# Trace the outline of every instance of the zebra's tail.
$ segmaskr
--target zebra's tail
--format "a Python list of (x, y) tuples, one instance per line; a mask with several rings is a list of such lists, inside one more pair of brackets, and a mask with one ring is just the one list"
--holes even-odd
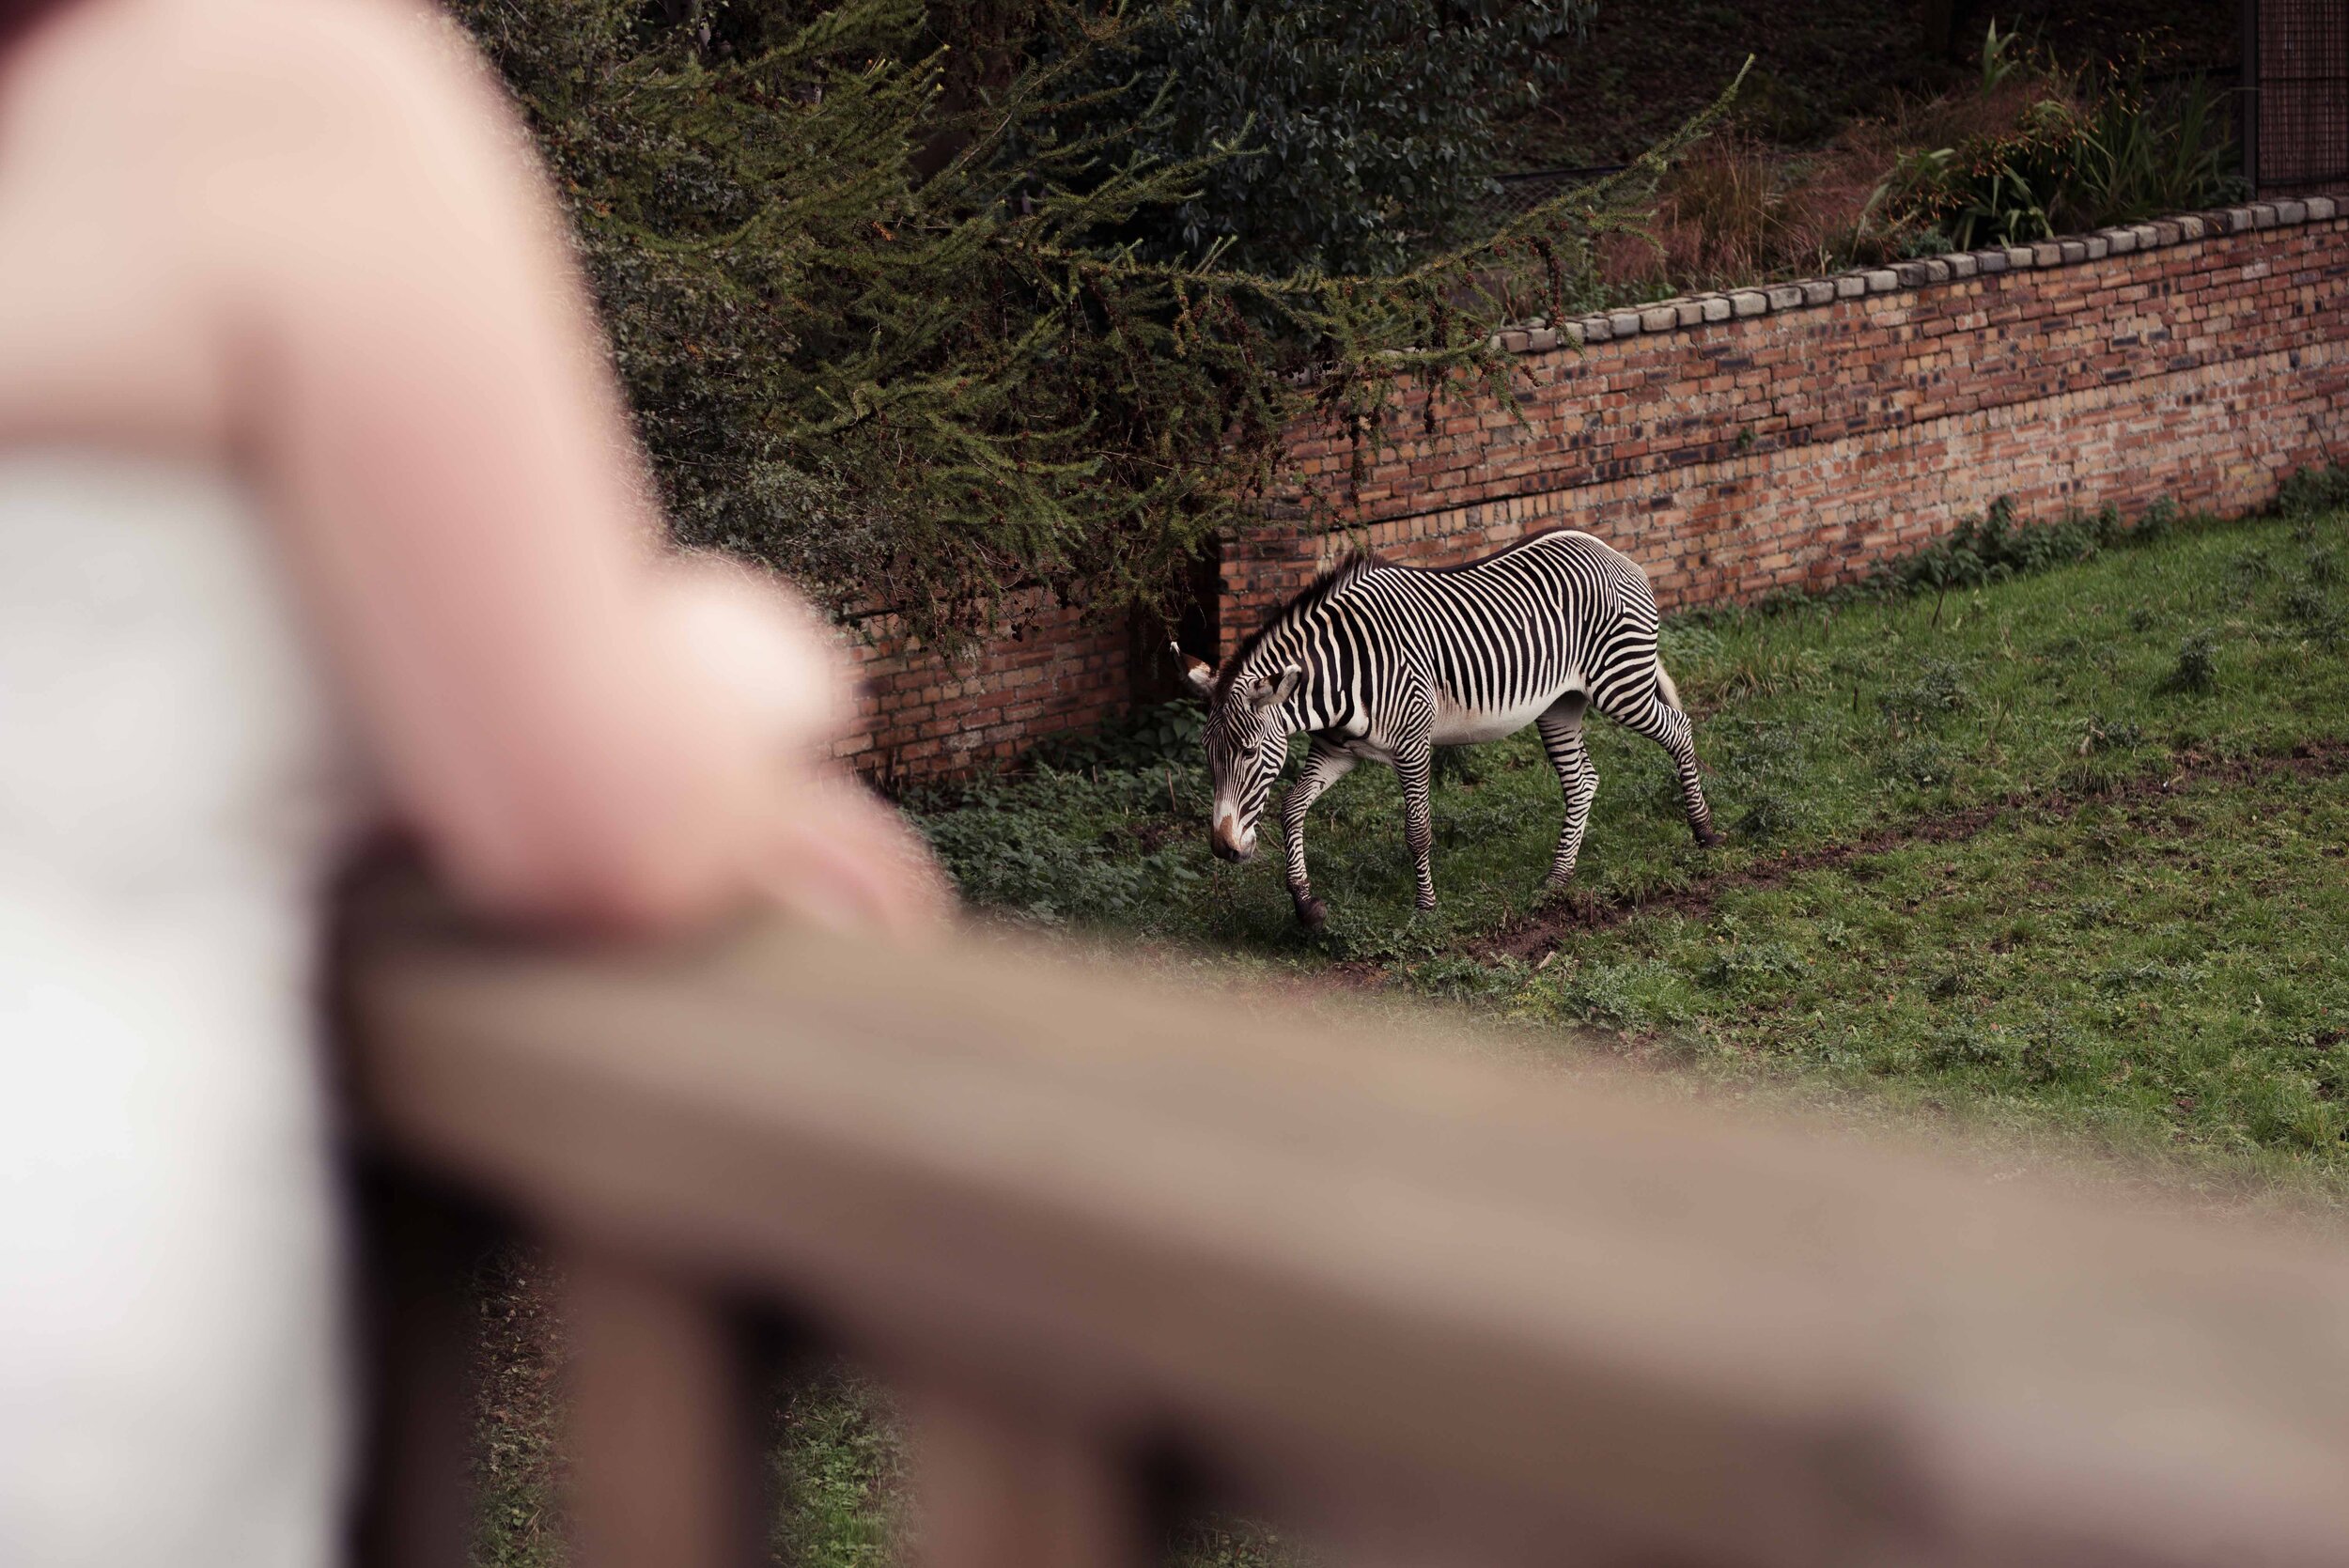
[(1656, 664), (1656, 673), (1658, 685), (1665, 700), (1675, 711), (1686, 711), (1674, 683), (1663, 666), (1659, 656)]

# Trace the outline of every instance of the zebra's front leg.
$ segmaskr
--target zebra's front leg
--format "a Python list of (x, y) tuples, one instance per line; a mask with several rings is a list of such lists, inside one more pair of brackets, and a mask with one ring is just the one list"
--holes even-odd
[(1425, 740), (1395, 749), (1393, 766), (1404, 794), (1406, 842), (1413, 859), (1416, 882), (1416, 907), (1421, 912), (1431, 910), (1437, 906), (1432, 873), (1432, 823), (1431, 792), (1433, 763), (1433, 745)]
[(1309, 929), (1318, 930), (1327, 920), (1327, 905), (1311, 893), (1303, 840), (1304, 822), (1311, 806), (1324, 792), (1355, 766), (1356, 757), (1315, 737), (1298, 779), (1284, 796), (1281, 809), (1287, 886), (1292, 895), (1298, 920)]
[(1597, 787), (1597, 777), (1585, 741), (1582, 720), (1588, 701), (1579, 692), (1563, 699), (1537, 718), (1536, 724), (1546, 753), (1557, 774), (1564, 800), (1565, 816), (1546, 884), (1552, 892), (1565, 888), (1574, 874)]

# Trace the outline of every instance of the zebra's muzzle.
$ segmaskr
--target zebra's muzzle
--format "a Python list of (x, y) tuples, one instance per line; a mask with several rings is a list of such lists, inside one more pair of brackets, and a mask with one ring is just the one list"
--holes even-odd
[(1227, 816), (1217, 819), (1210, 835), (1212, 850), (1218, 858), (1233, 862), (1244, 862), (1252, 856), (1254, 849), (1254, 835), (1252, 831), (1241, 832), (1233, 818)]

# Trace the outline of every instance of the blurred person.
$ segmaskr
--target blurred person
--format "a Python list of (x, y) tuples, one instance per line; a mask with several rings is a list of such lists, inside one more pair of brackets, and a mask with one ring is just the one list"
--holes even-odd
[(313, 995), (322, 890), (358, 831), (390, 820), (420, 841), (457, 893), (492, 916), (639, 938), (683, 930), (765, 897), (835, 925), (916, 929), (944, 904), (933, 869), (894, 816), (817, 760), (844, 708), (844, 680), (814, 619), (750, 574), (667, 558), (650, 488), (549, 193), (494, 82), (439, 14), (390, 0), (0, 0), (0, 1563), (291, 1568), (339, 1555), (347, 1434), (336, 1213)]

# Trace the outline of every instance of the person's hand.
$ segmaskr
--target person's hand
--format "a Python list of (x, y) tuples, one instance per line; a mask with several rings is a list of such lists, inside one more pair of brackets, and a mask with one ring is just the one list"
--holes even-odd
[(779, 906), (829, 929), (874, 931), (906, 939), (943, 922), (954, 908), (951, 888), (925, 842), (901, 815), (827, 757), (829, 748), (853, 716), (853, 688), (847, 665), (827, 629), (800, 599), (746, 567), (702, 555), (664, 566), (661, 585), (664, 612), (697, 667), (729, 693), (777, 760), (777, 816), (749, 869), (754, 887)]

